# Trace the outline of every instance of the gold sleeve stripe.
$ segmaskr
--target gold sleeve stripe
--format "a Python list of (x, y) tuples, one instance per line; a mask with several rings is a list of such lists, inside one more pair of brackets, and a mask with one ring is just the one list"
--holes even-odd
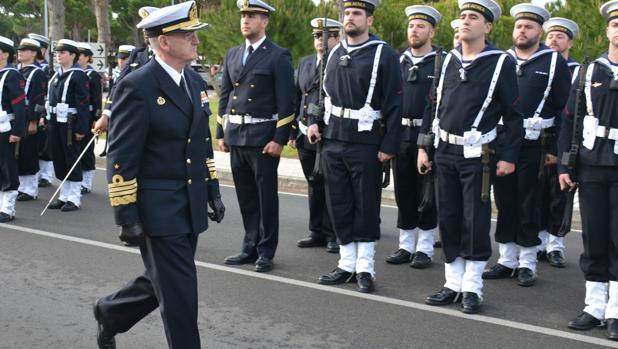
[(128, 190), (115, 192), (110, 192), (109, 195), (110, 198), (119, 197), (133, 194), (137, 193), (137, 189), (132, 189)]
[(211, 170), (210, 173), (210, 178), (211, 180), (218, 179), (217, 171), (215, 170)]
[(223, 117), (219, 116), (217, 116), (217, 123), (221, 125), (225, 124), (224, 123), (224, 121)]
[(276, 125), (277, 128), (284, 126), (290, 123), (294, 120), (294, 114), (291, 115), (285, 118), (278, 121)]
[(137, 202), (137, 193), (132, 194), (118, 197), (110, 197), (110, 203), (112, 207), (115, 207), (125, 205), (133, 204)]
[(135, 184), (125, 185), (127, 186), (121, 186), (109, 187), (108, 190), (109, 193), (113, 193), (122, 191), (131, 190), (137, 190), (137, 183), (133, 183)]
[(137, 183), (136, 179), (135, 178), (131, 180), (127, 181), (125, 181), (123, 177), (117, 174), (112, 177), (112, 181), (108, 185), (109, 188), (113, 188), (118, 187), (132, 185)]

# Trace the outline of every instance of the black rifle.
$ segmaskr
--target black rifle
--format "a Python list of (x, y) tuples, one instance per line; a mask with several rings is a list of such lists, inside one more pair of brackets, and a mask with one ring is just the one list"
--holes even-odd
[[(587, 55), (580, 67), (578, 75), (578, 83), (576, 91), (575, 110), (573, 124), (573, 132), (571, 142), (570, 150), (563, 153), (561, 161), (562, 165), (566, 166), (573, 182), (577, 184), (577, 160), (579, 153), (579, 149), (583, 136), (583, 121), (586, 111), (585, 82), (585, 78), (588, 65), (588, 59)], [(556, 236), (560, 237), (564, 237), (571, 229), (575, 191), (575, 188), (565, 188), (567, 198), (562, 221)]]
[[(315, 120), (320, 133), (322, 132), (324, 125), (324, 116), (325, 108), (324, 101), (325, 97), (324, 86), (324, 79), (328, 55), (328, 38), (329, 34), (327, 26), (327, 18), (325, 13), (324, 19), (318, 20), (318, 27), (321, 26), (322, 32), (322, 51), (319, 69), (320, 73), (319, 80), (319, 96), (318, 105), (311, 103), (307, 109), (307, 115)], [(322, 145), (322, 141), (319, 141), (316, 146), (316, 156), (313, 170), (309, 178), (310, 181), (317, 181), (322, 179), (323, 173), (321, 163)]]
[[(417, 144), (425, 149), (428, 156), (429, 161), (433, 161), (435, 150), (434, 143), (436, 135), (433, 131), (433, 127), (432, 126), (436, 116), (436, 112), (438, 107), (437, 94), (443, 62), (442, 57), (442, 47), (437, 47), (434, 64), (434, 83), (432, 89), (433, 98), (431, 108), (431, 121), (429, 130), (427, 134), (419, 134)], [(418, 212), (422, 213), (435, 206), (435, 197), (434, 174), (435, 171), (431, 171), (424, 174), (423, 177), (422, 199), (418, 207)], [(427, 171), (426, 170), (423, 165), (423, 171)]]

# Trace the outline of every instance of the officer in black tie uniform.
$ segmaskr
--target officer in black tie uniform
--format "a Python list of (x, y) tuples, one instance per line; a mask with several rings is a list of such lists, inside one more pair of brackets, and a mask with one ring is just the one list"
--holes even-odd
[(410, 263), (411, 267), (420, 269), (425, 268), (431, 264), (434, 251), (434, 236), (437, 226), (437, 216), (435, 204), (425, 208), (423, 213), (419, 213), (419, 206), (423, 197), (423, 186), (424, 180), (417, 170), (417, 142), (419, 130), (423, 120), (424, 111), (429, 100), (429, 94), (434, 81), (434, 67), (436, 52), (432, 45), (432, 41), (435, 34), (434, 28), (441, 19), (441, 14), (433, 7), (422, 5), (414, 5), (406, 8), (405, 13), (408, 18), (407, 32), (409, 48), (404, 51), (400, 58), (401, 75), (403, 80), (402, 135), (400, 149), (393, 163), (395, 194), (398, 208), (399, 248), (386, 259), (387, 263), (396, 264)]
[(19, 181), (18, 174), (18, 165), (15, 156), (16, 143), (24, 136), (26, 123), (25, 102), (26, 97), (24, 93), (25, 81), (17, 69), (12, 65), (15, 55), (14, 41), (0, 35), (0, 222), (5, 223), (14, 219), (15, 213), (15, 203), (18, 192)]
[(265, 31), (274, 8), (260, 0), (239, 0), (237, 4), (241, 14), (241, 31), (245, 39), (245, 44), (230, 49), (226, 54), (223, 71), (217, 131), (220, 150), (231, 151), (231, 167), (245, 231), (241, 253), (225, 258), (225, 264), (236, 265), (254, 263), (256, 272), (266, 272), (272, 270), (279, 235), (279, 216), (277, 172), (280, 154), (289, 137), (291, 125), (294, 119), (294, 80), (291, 56), (289, 51), (276, 45), (265, 36)]
[(320, 277), (318, 283), (332, 285), (352, 281), (356, 275), (359, 292), (369, 293), (374, 291), (375, 266), (375, 245), (380, 236), (380, 211), (383, 163), (392, 159), (399, 149), (401, 130), (401, 114), (402, 92), (398, 54), (383, 41), (368, 31), (374, 20), (373, 12), (380, 1), (344, 1), (344, 28), (347, 38), (330, 52), (325, 73), (324, 89), (326, 94), (325, 103), (324, 128), (321, 133), (314, 120), (308, 131), (308, 138), (313, 141), (323, 139), (322, 152), (322, 162), (326, 187), (326, 200), (329, 213), (340, 247), (340, 259), (336, 268), (331, 272)]
[(584, 274), (586, 282), (585, 307), (582, 313), (568, 324), (569, 328), (579, 330), (587, 330), (607, 324), (607, 338), (618, 341), (618, 133), (618, 0), (612, 0), (602, 5), (601, 10), (603, 17), (607, 19), (606, 35), (610, 42), (608, 51), (589, 65), (586, 70), (581, 72), (584, 76), (584, 97), (581, 101), (586, 116), (578, 121), (583, 128), (581, 144), (577, 138), (573, 139), (573, 125), (575, 113), (576, 99), (581, 97), (575, 93), (579, 86), (579, 76), (574, 84), (565, 112), (559, 140), (559, 153), (568, 153), (572, 145), (579, 145), (579, 153), (577, 159), (577, 183), (573, 183), (569, 167), (559, 166), (560, 184), (563, 189), (575, 190), (576, 185), (579, 191), (579, 201), (582, 224), (582, 236), (584, 250), (580, 258), (580, 266)]
[[(338, 253), (339, 249), (326, 208), (324, 183), (322, 178), (310, 178), (315, 166), (316, 158), (316, 145), (310, 143), (306, 136), (308, 124), (308, 118), (307, 111), (310, 104), (317, 105), (319, 101), (320, 79), (320, 62), (322, 55), (322, 37), (324, 28), (322, 24), (325, 18), (315, 18), (310, 22), (313, 29), (314, 45), (317, 54), (302, 58), (299, 63), (297, 80), (296, 81), (297, 107), (296, 125), (293, 126), (288, 145), (298, 149), (299, 156), (304, 175), (308, 183), (309, 209), (309, 224), (310, 236), (298, 241), (297, 246), (302, 248), (320, 246), (326, 246), (326, 252)], [(339, 35), (342, 26), (340, 22), (327, 18), (325, 26), (328, 33), (328, 49), (331, 49), (340, 42)]]
[[(521, 110), (523, 111), (525, 134), (518, 160), (515, 174), (494, 178), (494, 194), (498, 212), (495, 239), (499, 244), (500, 256), (497, 263), (482, 275), (484, 279), (510, 278), (516, 273), (518, 285), (526, 287), (532, 286), (536, 282), (537, 247), (541, 242), (538, 236), (541, 225), (541, 212), (540, 208), (542, 187), (541, 179), (545, 173), (545, 166), (555, 166), (557, 162), (557, 127), (560, 123), (560, 115), (568, 98), (571, 77), (566, 62), (559, 53), (540, 43), (543, 34), (542, 25), (549, 17), (549, 12), (540, 6), (524, 3), (511, 7), (511, 14), (515, 19), (513, 38), (514, 47), (507, 51), (517, 64), (517, 71)], [(503, 143), (508, 134), (502, 133), (503, 127), (498, 126), (498, 144)]]
[(37, 133), (40, 119), (44, 117), (45, 113), (45, 101), (47, 85), (47, 74), (36, 63), (36, 58), (40, 50), (40, 45), (38, 41), (26, 38), (21, 40), (18, 50), (19, 69), (26, 83), (24, 88), (24, 92), (26, 96), (26, 133), (19, 143), (19, 155), (18, 159), (19, 169), (19, 177), (20, 185), (18, 191), (17, 201), (28, 201), (37, 198), (38, 194), (38, 178), (37, 174), (39, 171), (39, 150), (38, 146), (39, 136)]
[[(159, 306), (169, 348), (199, 349), (197, 274), (194, 259), (199, 234), (208, 229), (208, 216), (220, 223), (224, 213), (214, 162), (208, 122), (210, 114), (206, 84), (199, 75), (186, 66), (197, 57), (198, 38), (195, 32), (208, 26), (199, 21), (195, 1), (190, 1), (160, 9), (161, 13), (156, 17), (143, 19), (137, 26), (146, 30), (150, 42), (156, 53), (156, 58), (122, 80), (117, 86), (112, 122), (109, 133), (109, 150), (107, 160), (107, 172), (110, 202), (113, 207), (116, 223), (121, 226), (121, 240), (139, 244), (146, 272), (118, 291), (98, 300), (93, 310), (99, 327), (98, 348), (115, 349), (115, 334), (125, 332)], [(209, 204), (215, 213), (208, 213)]]

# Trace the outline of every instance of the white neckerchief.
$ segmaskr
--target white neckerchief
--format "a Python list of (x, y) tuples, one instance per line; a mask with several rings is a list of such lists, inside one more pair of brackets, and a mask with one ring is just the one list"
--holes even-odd
[(155, 55), (155, 59), (168, 74), (176, 84), (178, 86), (180, 86), (181, 78), (182, 80), (184, 70), (180, 72), (179, 72), (170, 66), (166, 63), (157, 55)]
[(247, 40), (245, 42), (245, 49), (243, 53), (243, 64), (245, 64), (248, 57), (248, 53), (249, 47), (253, 47), (253, 52), (254, 54), (257, 50), (262, 44), (266, 39), (266, 36), (263, 36), (261, 39), (256, 42), (252, 44)]

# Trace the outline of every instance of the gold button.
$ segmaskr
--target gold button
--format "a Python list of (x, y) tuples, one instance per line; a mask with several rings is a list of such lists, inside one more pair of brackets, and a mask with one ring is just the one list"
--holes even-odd
[(191, 159), (187, 159), (186, 162), (187, 164), (191, 164)]
[(250, 98), (249, 97), (248, 102), (252, 102), (252, 99)]
[(192, 184), (192, 180), (190, 179), (189, 178), (187, 182), (190, 186)]
[(237, 81), (235, 84), (235, 86), (239, 86), (240, 85)]
[(205, 178), (206, 183), (209, 179), (210, 178)]
[(191, 138), (188, 138), (187, 141), (187, 143), (191, 143)]
[(235, 96), (231, 97), (235, 100), (237, 99), (237, 96)]
[(304, 109), (307, 109), (309, 107), (306, 105), (304, 105)]
[(253, 84), (250, 85), (251, 88), (255, 88), (255, 85)]
[(310, 95), (308, 93), (304, 93), (305, 97), (306, 96)]
[(206, 143), (210, 141), (210, 137), (206, 137), (208, 138), (205, 138), (205, 141)]
[(235, 109), (231, 109), (232, 114), (233, 113), (236, 113), (236, 110)]

